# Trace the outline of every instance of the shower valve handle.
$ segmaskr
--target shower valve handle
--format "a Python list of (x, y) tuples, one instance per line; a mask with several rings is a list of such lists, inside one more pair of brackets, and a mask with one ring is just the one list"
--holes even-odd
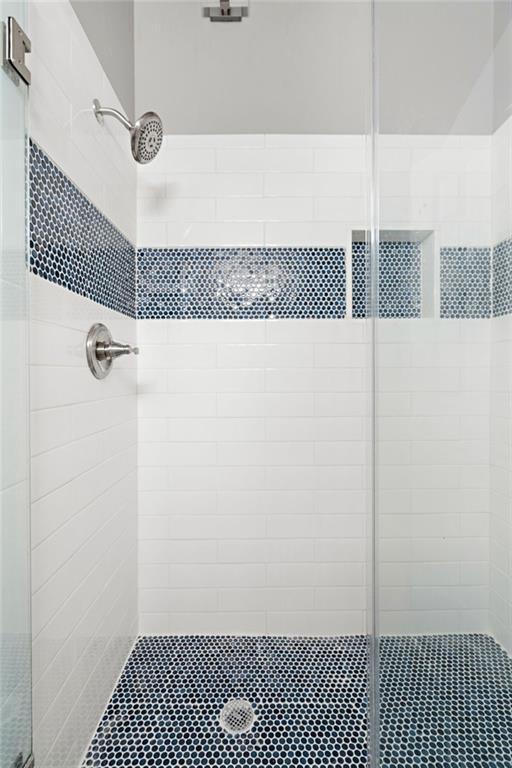
[(132, 354), (139, 355), (139, 347), (114, 341), (109, 329), (104, 325), (100, 323), (96, 323), (90, 329), (87, 335), (86, 342), (86, 355), (89, 368), (92, 374), (98, 379), (104, 379), (110, 372), (114, 362), (117, 358), (126, 355)]
[(98, 341), (96, 347), (96, 355), (99, 360), (113, 360), (123, 355), (134, 354), (139, 355), (139, 347), (134, 347), (128, 344), (123, 344), (115, 341), (107, 342)]

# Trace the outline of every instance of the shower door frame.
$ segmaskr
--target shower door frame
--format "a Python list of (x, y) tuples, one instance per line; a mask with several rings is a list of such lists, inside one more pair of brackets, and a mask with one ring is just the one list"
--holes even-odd
[(0, 480), (0, 584), (0, 648), (3, 671), (11, 671), (0, 683), (0, 768), (28, 768), (33, 765), (31, 591), (30, 566), (30, 457), (29, 346), (28, 218), (28, 88), (25, 78), (30, 79), (30, 73), (23, 66), (23, 50), (31, 46), (24, 34), (28, 12), (28, 0), (0, 0), (0, 49), (2, 56), (0, 91), (0, 417), (1, 421)]

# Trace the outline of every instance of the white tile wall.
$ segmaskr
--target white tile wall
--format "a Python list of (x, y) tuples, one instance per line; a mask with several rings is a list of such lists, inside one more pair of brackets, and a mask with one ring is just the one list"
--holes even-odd
[(105, 322), (119, 340), (134, 341), (136, 333), (135, 321), (31, 275), (32, 510), (32, 545), (34, 732), (35, 755), (39, 765), (55, 768), (77, 766), (137, 632), (136, 565), (136, 370), (133, 359), (121, 359), (109, 379), (96, 381), (88, 370), (84, 353), (85, 334), (93, 322)]
[(512, 166), (512, 118), (508, 118), (497, 130), (492, 136), (492, 209), (493, 231), (493, 243), (498, 243), (503, 240), (509, 238), (512, 232), (512, 186), (510, 170)]
[[(138, 175), (138, 246), (307, 245), (348, 245), (352, 229), (367, 228), (368, 152), (364, 136), (258, 136), (166, 136), (163, 151), (150, 166), (140, 167)], [(380, 136), (379, 143), (381, 226), (385, 229), (437, 229), (440, 245), (489, 245), (491, 241), (491, 138), (468, 136)]]
[[(34, 745), (36, 763), (44, 768), (70, 768), (78, 766), (137, 632), (136, 413), (136, 369), (132, 360), (121, 360), (109, 379), (98, 383), (85, 367), (84, 337), (92, 322), (104, 321), (121, 340), (135, 341), (136, 322), (34, 276), (31, 282), (32, 516)], [(28, 30), (33, 46), (30, 63), (33, 79), (30, 94), (30, 135), (68, 176), (133, 243), (136, 238), (135, 196), (136, 174), (126, 131), (113, 120), (100, 129), (90, 109), (94, 96), (111, 106), (120, 105), (68, 0), (57, 2), (31, 1)]]
[(138, 175), (138, 242), (140, 246), (188, 245), (207, 246), (238, 245), (341, 245), (348, 242), (348, 224), (364, 229), (367, 217), (364, 179), (366, 159), (364, 136), (256, 136), (166, 136), (162, 152), (150, 167), (141, 168)]
[(469, 631), (488, 631), (489, 495), (489, 433), (490, 321), (426, 320), (382, 320), (377, 327), (377, 463), (380, 577), (379, 598), (381, 629), (384, 633), (423, 633)]
[[(491, 376), (490, 399), (490, 615), (493, 633), (512, 655), (512, 561), (510, 557), (510, 547), (512, 540), (512, 522), (510, 514), (510, 506), (512, 495), (512, 466), (511, 439), (512, 432), (511, 365), (512, 321), (510, 315), (491, 319)], [(512, 118), (508, 118), (492, 136), (492, 193), (493, 241), (497, 243), (512, 236), (512, 187), (511, 183), (512, 151)]]
[[(143, 632), (362, 632), (366, 602), (364, 578), (368, 472), (368, 383), (369, 327), (363, 320), (332, 321), (141, 321), (139, 374), (140, 594), (141, 624)], [(489, 321), (389, 320), (378, 323), (379, 534), (381, 542), (381, 625), (384, 632), (488, 631), (489, 421)]]
[(378, 153), (381, 227), (385, 229), (399, 229), (404, 228), (436, 230), (438, 244), (443, 246), (490, 245), (492, 241), (491, 234), (491, 136), (385, 136), (379, 137)]
[[(346, 324), (344, 342), (315, 338), (317, 323), (289, 323), (270, 324), (264, 335), (257, 324), (245, 324), (246, 337), (222, 344), (223, 323), (143, 323), (141, 332), (152, 334), (139, 378), (141, 516), (151, 513), (150, 490), (157, 482), (166, 495), (157, 507), (162, 511), (193, 497), (197, 515), (219, 510), (219, 492), (227, 484), (246, 497), (267, 498), (270, 491), (305, 493), (339, 484), (346, 492), (368, 472), (366, 449), (358, 430), (367, 405), (367, 349), (351, 335), (358, 325)], [(382, 322), (378, 388), (383, 438), (381, 443), (383, 518), (383, 627), (385, 631), (449, 631), (488, 628), (489, 323), (424, 321)], [(365, 229), (367, 174), (364, 137), (265, 136), (167, 137), (162, 156), (138, 174), (139, 246), (259, 244), (274, 245), (349, 245), (352, 229)], [(491, 245), (491, 137), (383, 136), (378, 140), (382, 229), (435, 229), (435, 245)], [(207, 569), (200, 585), (193, 583), (199, 572), (188, 565), (172, 575), (167, 567), (175, 556), (167, 547), (141, 549), (142, 573), (173, 590), (175, 576), (181, 585), (202, 589), (210, 583), (208, 609), (189, 608), (196, 616), (191, 624), (172, 614), (170, 598), (152, 624), (142, 623), (146, 631), (166, 631), (171, 617), (181, 631), (200, 626), (209, 630), (208, 612), (223, 608), (213, 578), (226, 532), (217, 531), (217, 549), (212, 544), (210, 527), (201, 525), (209, 544), (202, 554)], [(268, 524), (242, 552), (249, 569), (253, 594), (269, 585), (269, 541), (274, 531)], [(259, 602), (250, 613), (237, 604), (244, 617), (237, 628), (255, 631), (256, 612), (260, 629), (272, 630), (271, 607)], [(322, 434), (312, 446), (311, 417), (323, 419)], [(350, 573), (339, 574), (331, 589), (352, 588)], [(296, 564), (282, 562), (279, 577), (296, 578)], [(313, 587), (316, 576), (300, 567), (301, 587)], [(158, 519), (152, 534), (172, 538), (172, 530)], [(180, 448), (169, 448), (169, 423)], [(281, 616), (280, 626), (294, 632), (294, 623)], [(334, 562), (345, 562), (340, 542)], [(309, 610), (314, 626), (321, 626), (317, 613)], [(282, 445), (269, 449), (269, 441), (278, 439)], [(225, 627), (217, 615), (214, 630)], [(141, 537), (149, 531), (144, 522)]]
[(129, 137), (126, 129), (114, 120), (106, 120), (104, 126), (99, 125), (92, 112), (92, 100), (97, 98), (106, 105), (122, 110), (120, 103), (71, 5), (69, 0), (29, 0), (29, 33), (32, 43), (30, 62), (32, 81), (30, 92), (30, 135), (81, 190), (123, 233), (133, 243), (136, 238), (135, 190), (136, 180), (136, 167), (131, 157)]
[(366, 376), (369, 351), (367, 321), (139, 321), (139, 340), (142, 350), (139, 360), (139, 547), (141, 631), (146, 632), (251, 632), (322, 634), (364, 632), (366, 603), (365, 588), (369, 394)]
[(512, 533), (512, 521), (510, 512), (512, 495), (512, 454), (511, 450), (512, 424), (512, 358), (511, 354), (512, 336), (512, 319), (511, 315), (492, 319), (491, 396), (491, 451), (490, 504), (490, 608), (493, 631), (499, 641), (512, 655), (512, 561), (511, 557)]

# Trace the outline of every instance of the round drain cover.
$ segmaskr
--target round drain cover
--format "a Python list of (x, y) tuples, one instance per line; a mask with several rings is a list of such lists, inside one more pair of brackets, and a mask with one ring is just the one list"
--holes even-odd
[(219, 721), (222, 728), (227, 732), (231, 734), (240, 734), (248, 732), (252, 727), (255, 720), (255, 714), (252, 706), (249, 701), (242, 699), (233, 699), (226, 703), (220, 713)]

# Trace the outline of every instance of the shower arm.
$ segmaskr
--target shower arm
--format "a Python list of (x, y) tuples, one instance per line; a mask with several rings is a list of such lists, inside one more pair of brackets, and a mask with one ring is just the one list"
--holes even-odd
[(113, 108), (102, 107), (97, 99), (94, 99), (93, 103), (94, 109), (94, 113), (98, 121), (102, 125), (104, 116), (110, 116), (116, 119), (128, 130), (132, 130), (134, 126), (121, 112)]

